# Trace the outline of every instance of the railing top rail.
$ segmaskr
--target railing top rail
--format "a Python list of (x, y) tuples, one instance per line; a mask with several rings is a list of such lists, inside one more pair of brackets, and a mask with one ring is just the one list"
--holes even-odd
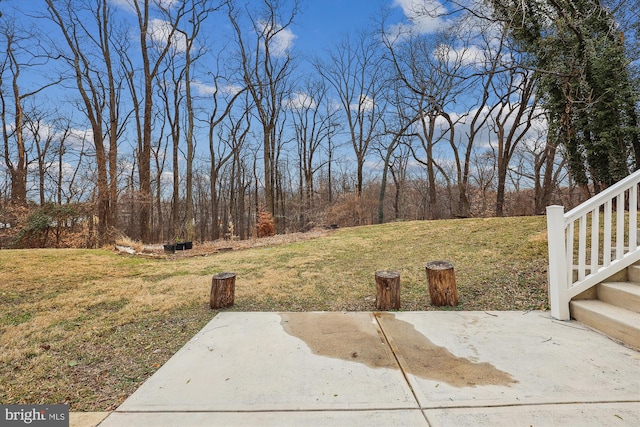
[(609, 200), (611, 200), (622, 192), (639, 183), (640, 183), (640, 170), (638, 170), (618, 182), (610, 187), (599, 193), (584, 203), (565, 213), (565, 222), (569, 223), (586, 214)]

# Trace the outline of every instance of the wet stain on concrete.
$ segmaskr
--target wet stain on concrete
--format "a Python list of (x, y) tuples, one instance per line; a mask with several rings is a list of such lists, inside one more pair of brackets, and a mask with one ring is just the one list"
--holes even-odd
[[(362, 313), (281, 313), (281, 324), (285, 332), (304, 341), (314, 354), (361, 363), (373, 368), (383, 368), (400, 369), (385, 337), (369, 316)], [(478, 363), (465, 358), (456, 356), (445, 348), (434, 344), (411, 324), (398, 319), (391, 313), (376, 313), (379, 322), (405, 371), (421, 378), (445, 383), (455, 387), (470, 387), (490, 385), (507, 386), (517, 382), (509, 373), (499, 370), (487, 362)]]
[(491, 385), (508, 386), (518, 382), (508, 373), (500, 370), (486, 362), (474, 362), (466, 358), (454, 355), (448, 349), (436, 345), (416, 329), (413, 324), (397, 319), (393, 313), (375, 313), (394, 350), (398, 355), (405, 370), (421, 378), (443, 382), (455, 387), (470, 387)]
[(334, 358), (362, 363), (373, 368), (386, 368), (397, 369), (398, 367), (386, 341), (378, 329), (371, 323), (373, 319), (360, 313), (284, 313), (280, 314), (281, 318), (281, 324), (285, 332), (304, 341), (314, 354)]

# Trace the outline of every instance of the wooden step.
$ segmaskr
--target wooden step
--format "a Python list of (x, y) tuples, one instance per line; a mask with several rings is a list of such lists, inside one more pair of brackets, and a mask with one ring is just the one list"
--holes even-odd
[(597, 286), (597, 293), (598, 299), (604, 302), (636, 312), (640, 314), (640, 284), (628, 282), (609, 282), (605, 283), (602, 283)]
[(640, 350), (640, 313), (629, 310), (598, 300), (578, 300), (570, 302), (570, 307), (571, 317), (578, 321), (611, 337), (618, 340), (631, 347)]
[(640, 265), (636, 264), (633, 264), (627, 268), (628, 280), (628, 281), (638, 283), (640, 283)]

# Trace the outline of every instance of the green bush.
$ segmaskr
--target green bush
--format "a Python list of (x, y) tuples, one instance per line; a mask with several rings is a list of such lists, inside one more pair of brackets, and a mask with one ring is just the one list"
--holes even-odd
[(56, 246), (59, 241), (64, 229), (69, 227), (72, 223), (77, 221), (78, 213), (74, 205), (59, 205), (52, 203), (47, 203), (38, 208), (28, 216), (26, 224), (17, 234), (11, 243), (11, 247), (18, 248), (37, 248), (47, 247), (47, 242), (52, 233), (55, 236)]

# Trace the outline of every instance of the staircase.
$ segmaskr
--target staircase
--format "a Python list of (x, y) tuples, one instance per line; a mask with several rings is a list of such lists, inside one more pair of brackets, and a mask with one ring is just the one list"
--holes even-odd
[(572, 318), (615, 339), (629, 346), (640, 350), (640, 264), (630, 266), (607, 281), (601, 283), (573, 299), (570, 303), (570, 312)]
[(639, 224), (640, 200), (640, 169), (565, 214), (563, 206), (547, 206), (547, 224), (549, 259), (549, 300), (552, 318), (566, 320), (573, 318), (631, 346), (640, 350), (640, 228)]

